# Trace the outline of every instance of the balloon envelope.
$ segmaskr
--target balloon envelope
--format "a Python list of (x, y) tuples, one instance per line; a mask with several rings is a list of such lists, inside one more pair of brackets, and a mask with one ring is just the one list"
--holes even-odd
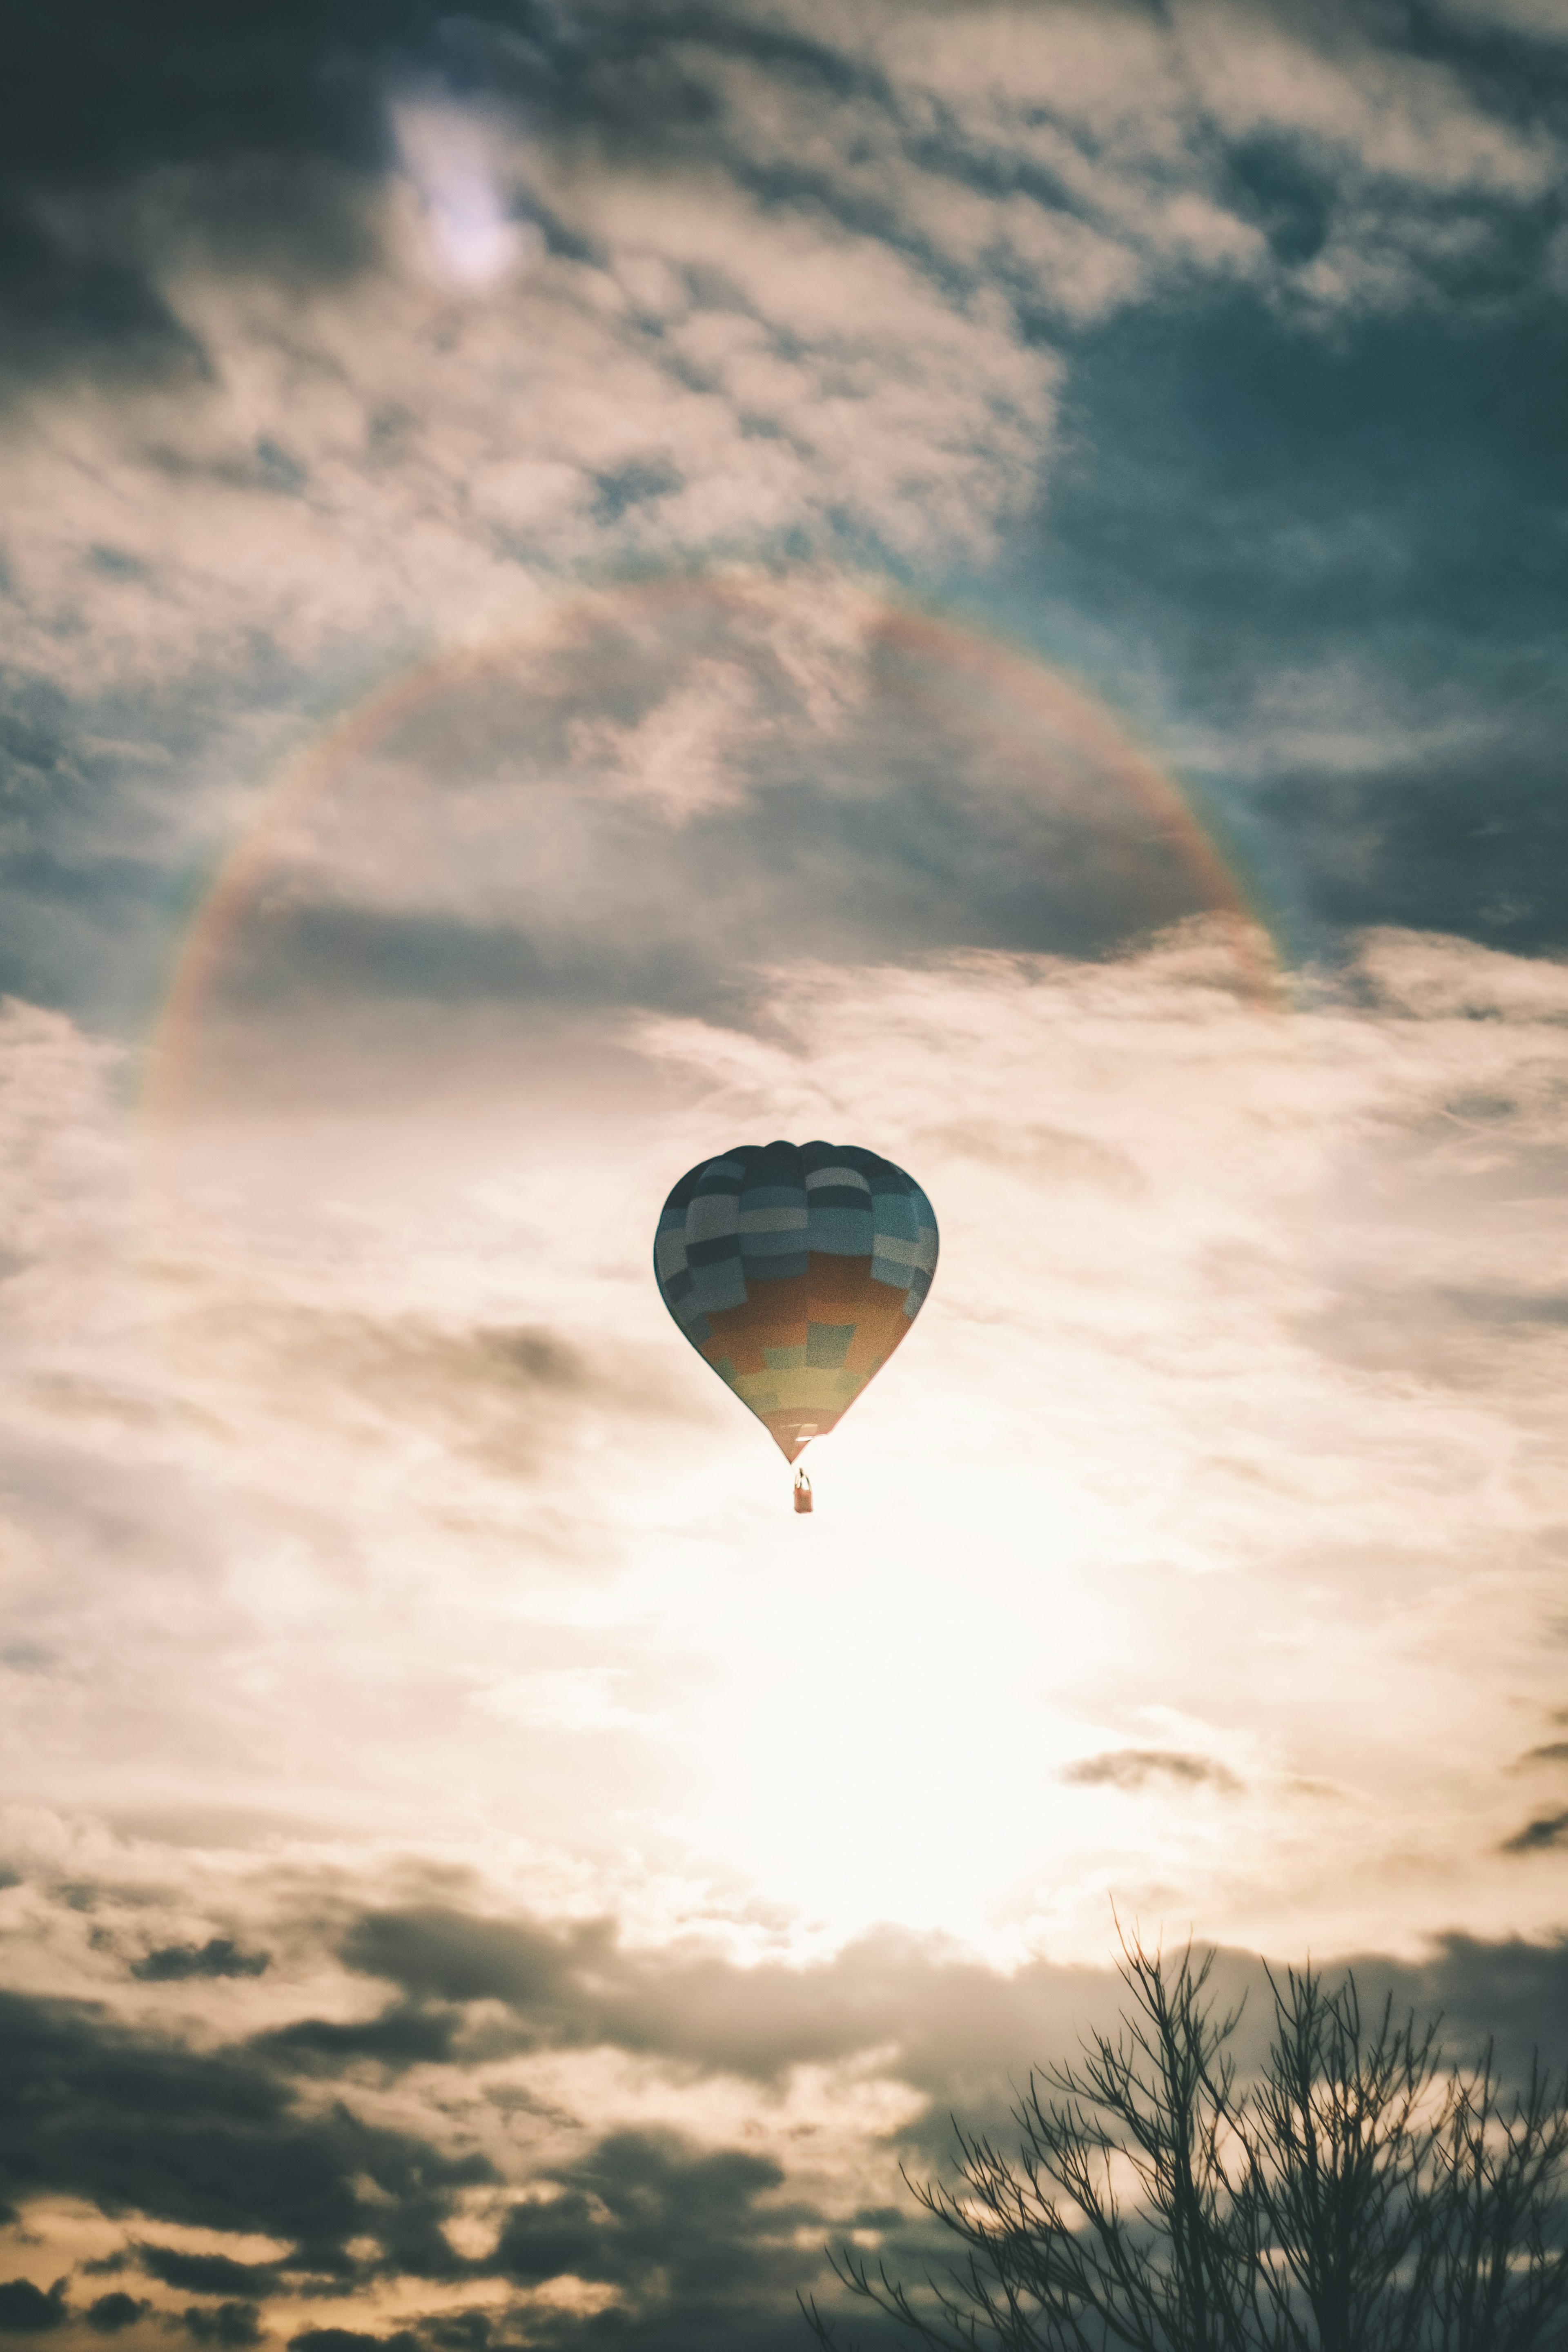
[(814, 1438), (829, 1431), (906, 1335), (929, 1290), (938, 1255), (938, 1229), (931, 1206), (915, 1181), (894, 1164), (860, 1147), (777, 1142), (737, 1147), (695, 1166), (673, 1188), (661, 1213), (655, 1242), (655, 1271), (663, 1300), (690, 1342), (770, 1432), (789, 1462)]

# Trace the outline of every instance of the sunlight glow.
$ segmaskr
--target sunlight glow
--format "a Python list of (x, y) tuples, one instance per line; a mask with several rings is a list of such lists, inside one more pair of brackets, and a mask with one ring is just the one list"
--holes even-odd
[(418, 192), (434, 260), (440, 273), (458, 287), (479, 291), (495, 287), (521, 271), (543, 248), (537, 227), (510, 216), (490, 130), (480, 118), (449, 104), (405, 102), (393, 108), (395, 132), (405, 169)]

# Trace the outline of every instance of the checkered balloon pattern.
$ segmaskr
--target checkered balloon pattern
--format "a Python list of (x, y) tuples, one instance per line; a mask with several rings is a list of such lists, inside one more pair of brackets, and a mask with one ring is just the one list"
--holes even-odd
[(936, 1217), (921, 1189), (899, 1167), (859, 1147), (779, 1141), (738, 1147), (692, 1168), (673, 1188), (660, 1214), (655, 1243), (655, 1272), (664, 1303), (694, 1347), (768, 1429), (788, 1461), (795, 1462), (812, 1438), (828, 1433), (905, 1336), (929, 1291), (939, 1252)]

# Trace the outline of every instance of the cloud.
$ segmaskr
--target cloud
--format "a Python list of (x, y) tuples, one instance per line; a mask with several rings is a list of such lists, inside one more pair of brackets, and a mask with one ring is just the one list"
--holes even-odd
[(145, 2300), (134, 2297), (121, 2290), (114, 2290), (98, 2297), (88, 2306), (85, 2315), (89, 2326), (97, 2334), (117, 2335), (144, 2316), (149, 2307)]
[(0, 2284), (0, 2332), (30, 2335), (50, 2333), (64, 2324), (68, 2315), (61, 2283), (46, 2294), (26, 2280), (19, 2278)]
[(458, 2022), (455, 2017), (416, 2005), (395, 2004), (377, 2017), (361, 2021), (308, 2019), (279, 2029), (267, 2040), (266, 2048), (278, 2065), (295, 2072), (333, 2074), (356, 2061), (393, 2070), (447, 2063), (453, 2058)]
[(106, 1095), (122, 1056), (109, 1041), (89, 1039), (64, 1014), (6, 999), (0, 1006), (0, 1036), (4, 1042), (3, 1113), (8, 1139), (3, 1189), (0, 1192), (0, 1242), (14, 1274), (32, 1261), (81, 1252), (93, 1255), (120, 1228), (119, 1202), (123, 1168), (122, 1155), (106, 1115)]
[(1466, 2063), (1490, 2045), (1501, 2069), (1518, 2080), (1527, 2074), (1534, 2059), (1560, 2072), (1565, 2060), (1562, 2002), (1568, 1978), (1568, 1944), (1560, 1932), (1535, 1941), (1515, 1937), (1494, 1939), (1451, 1935), (1437, 1938), (1435, 1950), (1411, 1964), (1357, 1959), (1357, 1976), (1363, 1986), (1387, 1989), (1397, 2009), (1414, 2008), (1419, 2016), (1441, 2015), (1445, 2046), (1455, 2058)]
[[(320, 2011), (339, 1998), (316, 1972), (297, 1979), (286, 2032), (215, 2046), (181, 2043), (163, 2018), (128, 2026), (97, 2004), (12, 2000), (5, 2011), (7, 2087), (26, 2104), (43, 2079), (69, 2091), (47, 2131), (17, 2129), (4, 2145), (5, 2178), (40, 2261), (82, 2260), (96, 2273), (133, 2261), (150, 2291), (103, 2296), (85, 2315), (103, 2334), (150, 2314), (177, 2321), (201, 2342), (241, 2344), (261, 2330), (321, 2344), (344, 2336), (450, 2352), (524, 2332), (554, 2346), (593, 2341), (607, 2310), (635, 2345), (784, 2340), (795, 2289), (818, 2279), (822, 2240), (858, 2229), (908, 2267), (930, 2253), (897, 2185), (896, 2156), (921, 2169), (946, 2160), (951, 2113), (973, 2128), (1001, 2130), (1022, 2068), (1068, 2053), (1077, 2033), (1113, 2019), (1121, 1990), (1108, 1969), (990, 1968), (935, 1939), (883, 1935), (795, 1967), (740, 1963), (715, 1945), (639, 1948), (606, 1923), (447, 1907), (357, 1913), (341, 1946), (353, 1968), (396, 1977), (415, 2004), (458, 2011), (457, 2038), (388, 2073)], [(1550, 2052), (1561, 2021), (1562, 1945), (1452, 1937), (1413, 1962), (1365, 1952), (1354, 1961), (1363, 1997), (1447, 2014), (1456, 2057), (1500, 2026), (1504, 2072), (1526, 2063), (1531, 2037)], [(1267, 2003), (1260, 1963), (1226, 1950), (1215, 1979), (1226, 2004), (1255, 1992), (1238, 2053), (1250, 2064)], [(321, 1951), (322, 1921), (300, 1912), (285, 1931), (291, 1949)], [(51, 2298), (26, 2279), (16, 2305), (32, 2322)], [(313, 2042), (318, 2064), (300, 2095), (293, 2056)], [(129, 2194), (116, 2168), (139, 2153), (142, 2170)], [(498, 2032), (498, 2003), (518, 2030)]]
[(133, 2250), (138, 2267), (150, 2277), (176, 2290), (243, 2298), (275, 2291), (281, 2283), (278, 2264), (242, 2263), (222, 2254), (183, 2252), (179, 2250), (139, 2242)]
[[(940, 2105), (961, 2078), (1000, 2096), (1018, 2042), (1068, 2032), (1074, 2001), (1092, 2005), (1104, 1998), (1103, 1977), (1041, 1963), (1009, 1977), (936, 1942), (884, 1930), (805, 1966), (779, 1957), (737, 1960), (712, 1927), (669, 1947), (637, 1946), (611, 1920), (586, 1922), (521, 1914), (487, 1916), (449, 1906), (360, 1914), (339, 1948), (351, 1970), (395, 1982), (399, 1999), (359, 2028), (300, 2019), (264, 2046), (281, 2067), (309, 2063), (323, 2074), (365, 2055), (395, 2071), (427, 2062), (499, 2074), (496, 2091), (528, 2082), (516, 2062), (531, 2053), (536, 2080), (554, 2082), (571, 2103), (572, 2071), (562, 2073), (559, 2053), (575, 2053), (588, 2078), (607, 2050), (687, 2077), (735, 2077), (768, 2103), (787, 2095), (793, 2074), (848, 2066), (852, 2084), (868, 2051), (880, 2070), (916, 2086), (921, 2096), (868, 2109), (876, 2125), (891, 2130), (915, 2123), (924, 2097)], [(412, 2039), (416, 2019), (429, 2029), (422, 2049)], [(960, 2012), (967, 2022), (955, 2043), (950, 2021)]]
[[(951, 2114), (973, 2128), (1002, 2131), (1022, 2068), (1068, 2053), (1079, 2032), (1113, 2020), (1121, 1990), (1107, 1968), (990, 1967), (940, 1938), (882, 1933), (795, 1963), (746, 1958), (714, 1930), (650, 1946), (610, 1920), (462, 1905), (364, 1908), (363, 1853), (296, 1882), (295, 1908), (278, 1910), (276, 1876), (256, 1880), (289, 1960), (285, 2023), (234, 2041), (176, 2024), (163, 1987), (137, 1988), (135, 2021), (94, 2002), (7, 1999), (3, 2049), (10, 2135), (0, 2132), (0, 2182), (19, 2214), (29, 2263), (96, 2273), (135, 2266), (145, 2291), (114, 2290), (81, 2315), (100, 2334), (153, 2317), (210, 2343), (353, 2337), (445, 2352), (529, 2336), (553, 2346), (594, 2342), (609, 2312), (633, 2345), (784, 2343), (797, 2288), (819, 2280), (822, 2242), (851, 2229), (910, 2268), (931, 2253), (897, 2181), (898, 2157), (920, 2171), (947, 2160)], [(1447, 2014), (1457, 2056), (1497, 2031), (1506, 2072), (1526, 2063), (1532, 2038), (1550, 2052), (1561, 2022), (1562, 1943), (1449, 1937), (1412, 1961), (1365, 1951), (1354, 1961), (1363, 1997)], [(1267, 2003), (1260, 1962), (1224, 1950), (1215, 1979), (1226, 2004), (1253, 1991), (1238, 2054), (1251, 2063)], [(357, 2033), (343, 2014), (367, 1973), (398, 1984), (397, 2003)], [(443, 2028), (419, 2049), (376, 2045), (374, 2024), (421, 2016)], [(16, 2305), (32, 2322), (51, 2296), (26, 2278)], [(34, 2124), (44, 2083), (63, 2093)], [(91, 1891), (100, 1911), (115, 1895), (108, 1881)], [(166, 1848), (143, 1858), (170, 1874)]]
[(1209, 1786), (1226, 1793), (1235, 1791), (1241, 1786), (1233, 1773), (1215, 1759), (1183, 1752), (1151, 1749), (1120, 1749), (1086, 1759), (1063, 1769), (1060, 1778), (1070, 1784), (1084, 1786), (1108, 1786), (1129, 1790), (1140, 1789), (1152, 1780), (1163, 1780), (1192, 1788)]
[(604, 1360), (595, 1363), (548, 1329), (533, 1327), (445, 1330), (422, 1319), (324, 1311), (303, 1299), (231, 1291), (186, 1320), (179, 1343), (226, 1381), (235, 1412), (280, 1418), (291, 1432), (288, 1442), (312, 1451), (359, 1442), (379, 1451), (386, 1430), (424, 1431), (490, 1469), (521, 1470), (547, 1449), (567, 1444), (587, 1412), (608, 1407), (658, 1415), (659, 1406)]
[(408, 2331), (399, 2331), (390, 2336), (383, 2337), (368, 2332), (337, 2327), (305, 2329), (289, 2338), (289, 2352), (366, 2352), (366, 2347), (385, 2345), (397, 2347), (397, 2352), (411, 2352), (420, 2340)]
[[(966, 597), (1083, 660), (1211, 778), (1282, 910), (1332, 928), (1384, 916), (1527, 947), (1558, 938), (1551, 605), (1556, 593), (1552, 243), (1561, 156), (1535, 85), (1438, 26), (1423, 55), (1380, 29), (1255, 9), (1184, 8), (1170, 20), (1068, 6), (1020, 14), (862, 12), (851, 27), (738, 8), (676, 27), (627, 10), (401, 21), (395, 43), (292, 11), (263, 38), (182, 25), (183, 89), (64, 29), (28, 37), (10, 152), (26, 359), (5, 425), (7, 859), (3, 984), (122, 1027), (139, 1021), (165, 969), (173, 905), (230, 839), (294, 732), (429, 643), (473, 642), (588, 579), (752, 562), (876, 564)], [(765, 720), (722, 661), (707, 684), (637, 711), (580, 713), (628, 805), (721, 811)], [(410, 926), (395, 952), (491, 988), (513, 968), (507, 940)], [(432, 231), (484, 254), (461, 285), (432, 267)], [(304, 950), (348, 962), (373, 948), (346, 919)], [(58, 121), (58, 77), (80, 88), (89, 141)], [(1479, 548), (1493, 515), (1506, 565)]]
[[(898, 1938), (870, 1939), (827, 1969), (805, 1978), (790, 1964), (760, 1962), (741, 1972), (716, 1951), (638, 1952), (625, 1946), (610, 1921), (560, 1926), (512, 1918), (487, 1919), (444, 1906), (415, 1912), (369, 1913), (355, 1921), (342, 1947), (342, 1958), (357, 1972), (391, 1979), (412, 2002), (458, 2006), (499, 2001), (515, 2012), (517, 2023), (501, 2047), (592, 2048), (600, 2043), (773, 2081), (793, 2066), (843, 2059), (881, 2032), (875, 2021), (900, 2004), (900, 1982), (924, 1966), (914, 1948)], [(488, 2047), (483, 2033), (472, 2049), (477, 2063)], [(289, 2040), (279, 2051), (287, 2058), (301, 2044)], [(395, 2007), (385, 2014), (388, 2022), (407, 2013)], [(963, 1966), (954, 1962), (954, 1982), (965, 1979)]]
[[(739, 2151), (703, 2155), (649, 2135), (626, 2133), (599, 2143), (589, 2160), (556, 2183), (560, 2195), (515, 2206), (495, 2251), (498, 2265), (527, 2285), (565, 2273), (624, 2285), (667, 2268), (674, 2293), (697, 2300), (736, 2284), (753, 2284), (757, 2255), (746, 2242), (757, 2233), (756, 2200), (783, 2184), (784, 2172), (773, 2159)], [(796, 2213), (774, 2215), (773, 2228), (787, 2244)], [(729, 2250), (725, 2264), (714, 2264), (714, 2237)]]
[[(1021, 338), (1005, 302), (953, 298), (883, 246), (816, 216), (781, 215), (729, 186), (715, 205), (704, 170), (671, 180), (583, 180), (566, 168), (558, 200), (580, 215), (527, 275), (457, 310), (416, 260), (414, 230), (389, 189), (374, 220), (381, 267), (312, 287), (208, 253), (197, 230), (209, 194), (199, 183), (175, 212), (143, 195), (158, 222), (158, 302), (200, 365), (106, 401), (89, 381), (54, 392), (46, 423), (25, 404), (12, 417), (7, 549), (18, 665), (89, 696), (136, 676), (142, 688), (200, 669), (238, 672), (260, 632), (285, 663), (316, 663), (369, 632), (394, 644), (530, 604), (541, 583), (604, 565), (855, 545), (912, 556), (939, 534), (982, 550), (1006, 509), (1028, 499), (1048, 434), (1056, 360)], [(673, 316), (658, 315), (638, 294), (653, 271), (676, 292)], [(91, 631), (67, 656), (58, 631)]]
[[(671, 2131), (610, 2131), (543, 2169), (531, 2168), (525, 2195), (501, 2201), (483, 2259), (461, 2258), (441, 2232), (468, 2189), (496, 2179), (487, 2160), (361, 2122), (339, 2099), (319, 2115), (289, 2102), (261, 2048), (196, 2053), (152, 2034), (128, 2032), (87, 2005), (11, 2003), (5, 2011), (8, 2087), (26, 2103), (37, 2069), (70, 2086), (69, 2111), (47, 2133), (13, 2133), (4, 2151), (4, 2178), (26, 2206), (44, 2191), (227, 2233), (232, 2242), (280, 2234), (282, 2258), (261, 2263), (135, 2240), (128, 2251), (154, 2285), (218, 2299), (181, 2307), (113, 2292), (87, 2314), (97, 2333), (115, 2333), (153, 2310), (177, 2319), (198, 2343), (238, 2347), (256, 2342), (279, 2309), (309, 2315), (322, 2296), (355, 2294), (355, 2313), (374, 2311), (384, 2281), (424, 2280), (428, 2333), (394, 2330), (393, 2342), (446, 2343), (482, 2280), (512, 2282), (567, 2341), (609, 2301), (634, 2318), (697, 2331), (758, 2319), (766, 2330), (791, 2302), (801, 2263), (797, 2229), (815, 2209), (777, 2196), (785, 2176), (774, 2158), (747, 2150), (694, 2145)], [(47, 2294), (23, 2278), (0, 2290), (0, 2326), (30, 2333), (64, 2324), (63, 2285)], [(311, 2342), (377, 2340), (372, 2331), (325, 2325), (295, 2329)], [(140, 2168), (129, 2200), (110, 2187), (120, 2152)], [(465, 2283), (456, 2305), (437, 2299), (444, 2280)], [(473, 2315), (483, 2336), (483, 2296)]]
[(1442, 13), (1458, 24), (1489, 32), (1501, 31), (1523, 36), (1527, 40), (1546, 45), (1561, 42), (1563, 37), (1563, 18), (1550, 0), (1443, 0)]
[(584, 596), (531, 627), (416, 676), (367, 713), (358, 743), (318, 752), (225, 896), (216, 1001), (252, 1021), (310, 988), (439, 1001), (560, 1007), (627, 1001), (694, 1010), (746, 997), (761, 965), (805, 954), (837, 961), (976, 945), (1092, 954), (1237, 898), (1237, 887), (1168, 781), (1114, 720), (1058, 675), (863, 584), (817, 570), (776, 578), (755, 572)]
[(157, 1948), (132, 1965), (131, 1974), (140, 1981), (184, 1981), (194, 1978), (238, 1978), (260, 1976), (269, 1964), (269, 1955), (241, 1950), (229, 1937), (212, 1937), (204, 1946), (176, 1945)]
[[(400, 2210), (438, 2211), (463, 2185), (490, 2178), (490, 2167), (479, 2156), (445, 2156), (416, 2137), (363, 2125), (343, 2110), (315, 2116), (295, 2111), (279, 2077), (240, 2052), (212, 2057), (118, 2026), (86, 2004), (30, 2002), (7, 1994), (0, 2007), (8, 2122), (0, 2131), (0, 2179), (10, 2200), (52, 2192), (209, 2229), (280, 2236), (306, 2270), (342, 2266), (347, 2240), (394, 2226)], [(38, 2089), (53, 2083), (62, 2095), (42, 2121), (37, 2113)]]
[(1551, 1850), (1568, 1842), (1568, 1811), (1557, 1814), (1533, 1820), (1512, 1837), (1505, 1841), (1501, 1850), (1506, 1853), (1521, 1854)]
[(215, 2306), (188, 2306), (183, 2315), (185, 2330), (197, 2344), (225, 2347), (225, 2352), (239, 2352), (239, 2348), (261, 2342), (260, 2315), (257, 2305), (228, 2300)]
[[(1226, 1937), (1273, 1944), (1310, 1886), (1321, 1950), (1495, 1917), (1520, 1734), (1497, 1689), (1551, 1714), (1558, 1497), (1546, 1426), (1563, 1329), (1531, 1304), (1559, 1243), (1563, 979), (1557, 966), (1405, 932), (1373, 935), (1354, 967), (1313, 976), (1297, 1010), (1263, 996), (1224, 923), (1101, 961), (975, 952), (899, 965), (787, 964), (763, 979), (742, 1024), (607, 1012), (544, 1042), (486, 1007), (425, 1025), (416, 995), (340, 1046), (301, 1006), (184, 1107), (163, 1147), (151, 1276), (88, 1189), (16, 1206), (39, 1254), (7, 1328), (13, 1625), (38, 1665), (7, 1668), (33, 1758), (59, 1757), (113, 1814), (172, 1822), (196, 1793), (186, 1767), (144, 1765), (153, 1719), (226, 1819), (379, 1836), (386, 1815), (445, 1850), (453, 1775), (590, 1917), (647, 1905), (648, 1933), (668, 1936), (712, 1879), (843, 1937), (881, 1917), (961, 1928), (983, 1949), (1099, 1949), (1108, 1896), (1152, 1917), (1175, 1899)], [(815, 1551), (801, 1550), (725, 1394), (668, 1329), (646, 1273), (647, 1206), (713, 1137), (874, 1133), (938, 1203), (942, 1275), (919, 1333), (835, 1442)], [(273, 1953), (266, 1977), (185, 1976), (198, 2007), (287, 1978), (276, 1937), (215, 1888), (179, 1912), (111, 1917), (102, 1956), (50, 1927), (48, 1981), (92, 1990), (153, 1951)], [(984, 1735), (1019, 1795), (962, 1834), (958, 1790), (907, 1802), (910, 1711)], [(1242, 1786), (1225, 1804), (1163, 1808), (1160, 1836), (1115, 1783), (1062, 1780), (1064, 1768), (1121, 1752), (1219, 1759)], [(298, 2063), (442, 2063), (449, 2019), (352, 2011)], [(29, 1145), (40, 1171), (97, 1161), (117, 1132), (105, 1077), (60, 1085), (63, 1138)], [(1466, 1771), (1430, 1751), (1428, 1709), (1465, 1725)], [(1525, 1928), (1551, 1926), (1552, 1888), (1531, 1876)], [(845, 1822), (884, 1822), (866, 1847)]]
[[(1253, 6), (647, 10), (512, 5), (357, 27), (304, 1), (254, 28), (153, 6), (131, 43), (70, 4), (28, 24), (0, 100), (0, 1583), (5, 1589), (0, 2184), (10, 2200), (0, 2324), (342, 2352), (623, 2342), (637, 2352), (782, 2352), (829, 2236), (925, 2255), (896, 2168), (942, 2160), (950, 2114), (996, 2129), (1020, 2068), (1114, 2013), (1110, 1920), (1220, 1937), (1226, 1992), (1264, 1989), (1250, 1952), (1358, 1954), (1361, 1980), (1523, 2061), (1561, 2042), (1564, 1969), (1555, 1814), (1519, 1826), (1517, 1769), (1552, 1766), (1561, 1677), (1564, 966), (1559, 873), (1562, 141), (1551, 41), (1526, 0), (1451, 0), (1424, 24)], [(942, 1216), (943, 1266), (921, 1328), (823, 1457), (814, 1517), (797, 1521), (759, 1437), (668, 1325), (647, 1276), (649, 1203), (725, 1138), (864, 1136), (915, 1171)], [(205, 987), (140, 1050), (192, 908), (234, 843)], [(1287, 977), (1243, 901), (1298, 950)], [(1010, 629), (1079, 676), (1002, 650)]]
[[(1258, 11), (1189, 7), (1169, 26), (1067, 7), (987, 21), (933, 15), (912, 38), (901, 16), (873, 9), (850, 34), (803, 17), (787, 41), (745, 8), (672, 34), (635, 14), (419, 26), (413, 86), (378, 42), (324, 41), (306, 11), (252, 46), (221, 25), (194, 35), (193, 91), (181, 100), (130, 68), (111, 142), (18, 136), (11, 165), (45, 274), (103, 285), (104, 327), (42, 421), (23, 399), (8, 456), (13, 659), (83, 694), (113, 681), (242, 668), (260, 637), (281, 661), (316, 663), (372, 632), (384, 643), (470, 623), (587, 565), (817, 551), (981, 557), (1034, 501), (1050, 458), (1062, 369), (1051, 338), (1175, 287), (1240, 284), (1309, 317), (1492, 297), (1508, 226), (1530, 233), (1560, 167), (1550, 132), (1495, 108), (1460, 54), (1419, 58), (1347, 30), (1338, 41)], [(18, 76), (51, 121), (60, 35), (37, 37)], [(101, 398), (94, 373), (124, 352), (164, 353), (163, 370)], [(433, 228), (467, 293), (435, 283), (421, 260)], [(425, 189), (416, 201), (392, 163), (390, 118)]]

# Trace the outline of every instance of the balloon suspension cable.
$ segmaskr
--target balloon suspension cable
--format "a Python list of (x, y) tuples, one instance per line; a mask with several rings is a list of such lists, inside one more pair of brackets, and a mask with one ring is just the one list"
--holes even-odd
[(810, 1514), (814, 1508), (811, 1481), (803, 1465), (796, 1468), (794, 1485), (794, 1508), (796, 1513)]

